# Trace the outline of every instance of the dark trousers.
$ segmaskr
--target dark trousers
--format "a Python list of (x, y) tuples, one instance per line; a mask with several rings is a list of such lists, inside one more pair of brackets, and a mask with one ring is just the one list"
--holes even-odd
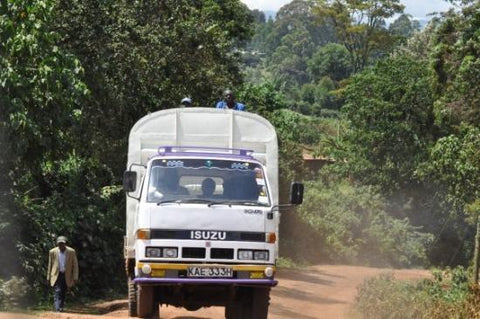
[(65, 299), (67, 291), (67, 287), (64, 273), (60, 273), (57, 280), (53, 286), (54, 290), (54, 305), (55, 311), (63, 311)]

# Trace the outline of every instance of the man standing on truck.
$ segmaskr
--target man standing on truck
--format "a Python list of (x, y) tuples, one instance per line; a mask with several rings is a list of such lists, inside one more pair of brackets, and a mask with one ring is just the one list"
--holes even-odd
[(244, 104), (235, 101), (235, 97), (232, 91), (228, 89), (224, 91), (224, 100), (220, 101), (216, 104), (216, 108), (219, 109), (231, 109), (240, 111), (244, 111), (246, 107), (245, 106)]
[(52, 287), (54, 288), (54, 307), (56, 312), (63, 312), (66, 294), (69, 289), (78, 281), (79, 274), (78, 263), (75, 250), (73, 248), (66, 246), (67, 238), (64, 236), (59, 236), (56, 241), (57, 246), (49, 251), (49, 260), (47, 272), (47, 279)]

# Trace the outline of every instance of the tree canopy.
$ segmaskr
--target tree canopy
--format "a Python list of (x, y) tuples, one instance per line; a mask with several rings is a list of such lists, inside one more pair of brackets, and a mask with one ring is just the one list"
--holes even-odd
[(350, 54), (351, 64), (356, 72), (366, 67), (376, 50), (381, 50), (390, 44), (390, 36), (385, 27), (385, 19), (392, 17), (395, 14), (403, 12), (404, 7), (399, 0), (376, 0), (378, 1), (364, 0), (360, 1), (354, 0), (318, 0), (314, 12), (323, 23), (331, 23), (334, 28), (336, 37), (340, 43), (346, 47)]

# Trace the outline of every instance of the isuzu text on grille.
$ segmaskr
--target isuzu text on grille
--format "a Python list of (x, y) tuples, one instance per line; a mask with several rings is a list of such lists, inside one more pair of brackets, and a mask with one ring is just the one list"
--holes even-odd
[(226, 232), (220, 231), (191, 231), (190, 234), (190, 239), (207, 240), (225, 240), (226, 238)]

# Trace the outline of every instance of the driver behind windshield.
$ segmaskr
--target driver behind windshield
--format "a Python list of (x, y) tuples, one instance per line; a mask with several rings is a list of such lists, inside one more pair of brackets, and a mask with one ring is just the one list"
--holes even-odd
[(211, 178), (207, 178), (203, 180), (201, 187), (202, 193), (202, 197), (203, 197), (207, 198), (212, 196), (215, 190), (216, 186), (216, 185), (215, 181)]

